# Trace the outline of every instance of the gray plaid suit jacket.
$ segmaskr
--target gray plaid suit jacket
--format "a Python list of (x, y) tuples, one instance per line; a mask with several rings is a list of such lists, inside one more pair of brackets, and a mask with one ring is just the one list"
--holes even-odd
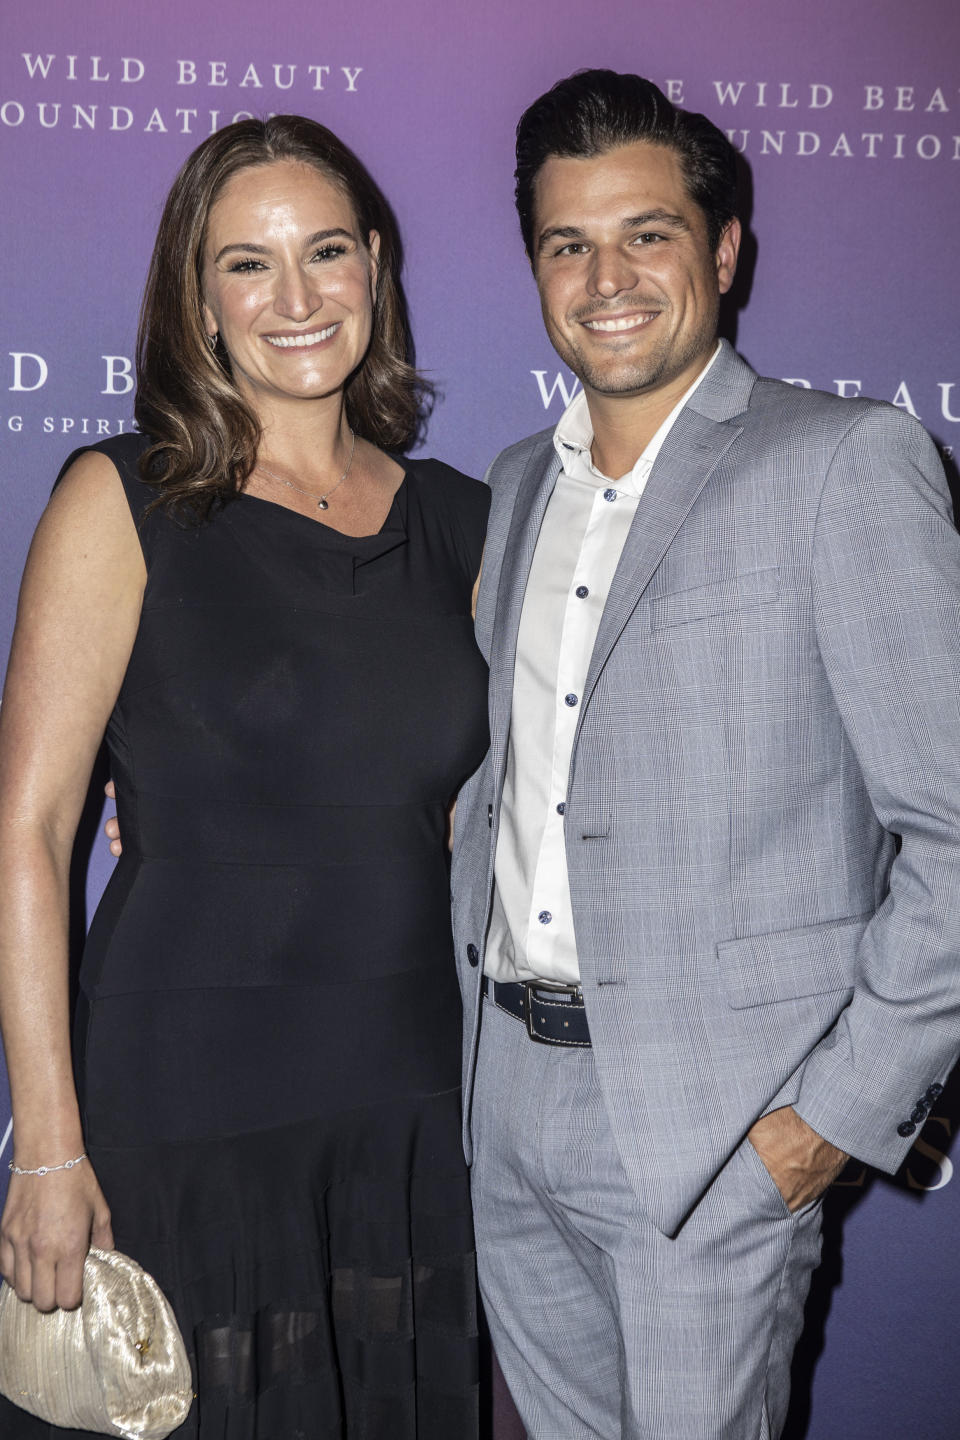
[[(896, 409), (762, 380), (727, 346), (676, 422), (649, 479), (608, 596), (582, 701), (566, 800), (566, 851), (584, 995), (601, 1084), (625, 1166), (647, 1215), (671, 1234), (761, 1112), (787, 1102), (833, 1144), (886, 1171), (897, 1169), (960, 1051), (960, 551), (939, 456), (920, 424)], [(455, 944), (465, 1011), (463, 1140), (470, 1158), (469, 1116), (482, 972), (521, 604), (538, 530), (559, 469), (549, 430), (507, 449), (490, 468), (493, 499), (476, 628), (490, 667), (491, 753), (458, 798), (453, 876)]]

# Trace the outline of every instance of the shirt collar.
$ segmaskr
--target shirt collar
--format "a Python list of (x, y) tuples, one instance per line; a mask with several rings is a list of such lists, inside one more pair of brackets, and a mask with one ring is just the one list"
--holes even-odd
[[(599, 482), (610, 483), (611, 478), (604, 475), (594, 466), (590, 452), (593, 441), (593, 431), (585, 393), (581, 388), (563, 411), (554, 432), (553, 443), (567, 475), (588, 476)], [(719, 340), (710, 359), (653, 436), (629, 472), (615, 481), (619, 488), (639, 494), (675, 421), (713, 365), (722, 347)]]

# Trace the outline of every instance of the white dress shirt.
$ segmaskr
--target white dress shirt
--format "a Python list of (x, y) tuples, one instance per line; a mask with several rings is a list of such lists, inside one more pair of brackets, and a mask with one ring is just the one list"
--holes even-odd
[(653, 465), (674, 422), (716, 358), (720, 346), (658, 430), (630, 471), (615, 482), (600, 473), (591, 460), (593, 434), (585, 395), (581, 390), (568, 406), (555, 429), (554, 442), (562, 467), (546, 510), (529, 573), (519, 627), (506, 772), (500, 812), (490, 932), (486, 949), (485, 973), (499, 982), (534, 979), (576, 985), (580, 981), (565, 854), (563, 813), (579, 705), (605, 602), (626, 538)]

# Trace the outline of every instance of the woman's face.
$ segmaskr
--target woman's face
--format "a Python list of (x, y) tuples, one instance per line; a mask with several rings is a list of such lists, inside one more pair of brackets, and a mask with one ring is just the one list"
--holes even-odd
[(209, 336), (218, 333), (229, 357), (235, 383), (258, 414), (286, 401), (321, 399), (338, 393), (367, 350), (371, 332), (379, 240), (376, 232), (361, 236), (350, 199), (311, 165), (285, 160), (238, 171), (225, 185), (210, 212), (202, 264), (203, 319)]

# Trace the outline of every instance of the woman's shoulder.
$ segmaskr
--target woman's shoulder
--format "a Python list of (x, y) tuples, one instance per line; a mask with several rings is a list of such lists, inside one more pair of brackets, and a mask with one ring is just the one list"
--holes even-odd
[(150, 438), (136, 431), (132, 431), (108, 437), (93, 444), (75, 449), (64, 462), (56, 479), (55, 488), (76, 463), (85, 457), (102, 456), (111, 463), (120, 476), (129, 494), (129, 484), (149, 490), (140, 474), (139, 463), (142, 456), (153, 442)]
[(422, 513), (432, 515), (441, 528), (453, 537), (455, 549), (460, 554), (467, 577), (472, 582), (479, 570), (485, 537), (490, 503), (490, 491), (486, 484), (439, 460), (419, 457), (402, 462), (408, 478), (412, 477), (417, 487)]
[(140, 459), (153, 443), (151, 438), (135, 431), (109, 436), (91, 445), (77, 448), (67, 458), (61, 468), (54, 485), (55, 490), (77, 463), (90, 457), (101, 456), (113, 466), (121, 481), (134, 517), (139, 521), (146, 509), (157, 496), (157, 491), (143, 479), (140, 470)]
[(83, 455), (101, 454), (111, 461), (116, 469), (123, 475), (126, 471), (139, 476), (139, 462), (141, 457), (152, 444), (152, 440), (138, 431), (130, 431), (107, 437), (90, 445), (77, 448), (68, 456), (60, 471), (60, 477)]
[(421, 488), (430, 498), (450, 511), (468, 517), (479, 517), (485, 525), (490, 503), (490, 489), (484, 482), (468, 475), (441, 460), (425, 457), (401, 461), (408, 475), (413, 474)]

